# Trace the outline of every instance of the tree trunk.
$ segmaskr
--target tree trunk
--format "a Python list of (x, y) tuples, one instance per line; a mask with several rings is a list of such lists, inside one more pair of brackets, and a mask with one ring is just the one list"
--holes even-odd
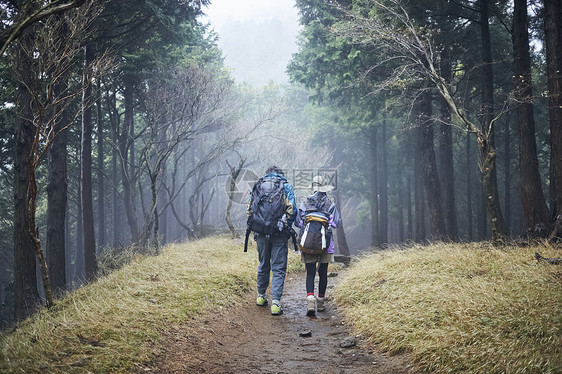
[(385, 119), (382, 122), (382, 131), (380, 145), (381, 143), (381, 161), (379, 177), (380, 205), (380, 242), (384, 244), (388, 242), (388, 191), (387, 148), (387, 125)]
[[(92, 110), (91, 106), (93, 98), (92, 95), (92, 85), (86, 71), (84, 71), (83, 78), (84, 89), (82, 99), (82, 126), (81, 149), (81, 190), (82, 212), (82, 219), (84, 239), (84, 260), (86, 281), (90, 281), (94, 279), (98, 270), (96, 256), (96, 252), (94, 228), (94, 220), (92, 190)], [(85, 48), (84, 67), (88, 66), (93, 57), (93, 52), (90, 45)]]
[(562, 215), (562, 30), (562, 5), (559, 0), (543, 0), (545, 17), (544, 21), (547, 75), (547, 81), (549, 104), (549, 113), (550, 131), (552, 182), (554, 187), (555, 215)]
[(466, 133), (466, 172), (467, 180), (466, 185), (467, 207), (466, 215), (467, 217), (467, 237), (468, 241), (473, 241), (474, 236), (473, 229), (473, 218), (472, 195), (472, 166), (470, 146), (470, 133)]
[(510, 126), (506, 124), (504, 134), (504, 172), (505, 176), (504, 181), (504, 220), (506, 232), (506, 235), (510, 236), (511, 230), (511, 194), (512, 177), (511, 172), (511, 135)]
[[(350, 252), (345, 233), (343, 219), (342, 224), (336, 228), (336, 234), (338, 245), (339, 254), (345, 256), (350, 256)], [(337, 188), (333, 192), (335, 200), (336, 207), (340, 213), (342, 212), (341, 207), (341, 203), (339, 191)]]
[[(168, 172), (167, 167), (165, 162), (163, 166), (162, 177), (162, 184), (158, 192), (159, 206), (166, 207), (168, 203), (168, 197), (166, 192), (162, 185), (166, 185), (166, 181), (168, 177)], [(162, 240), (164, 244), (168, 242), (168, 208), (166, 208), (159, 214), (160, 225), (159, 223)]]
[(116, 95), (114, 91), (107, 100), (108, 104), (108, 112), (110, 116), (112, 131), (112, 140), (113, 144), (112, 149), (112, 186), (113, 184), (112, 193), (112, 201), (111, 214), (112, 218), (111, 222), (112, 238), (113, 247), (118, 248), (122, 243), (122, 223), (120, 206), (119, 192), (118, 187), (120, 182), (118, 175), (118, 159), (119, 157), (118, 146), (120, 142), (119, 137), (119, 130), (118, 115), (115, 100), (116, 102)]
[[(36, 258), (39, 265), (42, 283), (45, 297), (46, 305), (49, 308), (54, 305), (54, 296), (50, 281), (47, 263), (39, 236), (39, 232), (36, 223), (36, 203), (37, 191), (36, 174), (38, 158), (36, 158), (38, 154), (37, 151), (39, 144), (39, 137), (36, 133), (32, 152), (28, 158), (27, 169), (29, 175), (26, 200), (27, 200), (27, 210), (29, 226), (28, 225), (29, 232), (28, 233), (31, 239)], [(37, 133), (39, 130), (37, 126)]]
[(31, 103), (32, 99), (27, 87), (32, 85), (33, 78), (31, 66), (32, 62), (27, 52), (31, 49), (31, 36), (33, 32), (29, 27), (19, 40), (16, 65), (20, 79), (17, 84), (16, 91), (16, 108), (17, 114), (15, 122), (15, 143), (13, 191), (14, 195), (14, 215), (13, 219), (14, 235), (14, 310), (16, 320), (20, 320), (30, 315), (40, 303), (39, 294), (37, 289), (36, 266), (36, 261), (33, 249), (33, 245), (29, 232), (30, 228), (27, 210), (27, 190), (29, 182), (29, 176), (27, 168), (27, 162), (30, 155), (33, 140), (34, 130), (32, 122)]
[(408, 229), (407, 235), (407, 239), (410, 240), (414, 239), (413, 233), (414, 231), (413, 218), (413, 214), (412, 207), (413, 209), (412, 200), (412, 182), (410, 177), (407, 177), (407, 195), (406, 199), (407, 209), (407, 231)]
[[(415, 213), (414, 222), (414, 233), (413, 240), (418, 243), (426, 241), (425, 218), (425, 204), (423, 196), (423, 172), (422, 157), (421, 142), (416, 141), (414, 152), (411, 154), (414, 159), (414, 215)], [(415, 135), (418, 140), (421, 136), (421, 128), (415, 128)]]
[(503, 236), (505, 236), (505, 229), (499, 201), (499, 195), (497, 189), (497, 181), (494, 177), (496, 174), (496, 154), (494, 148), (486, 146), (482, 147), (483, 158), (484, 158), (482, 167), (483, 187), (484, 198), (486, 203), (486, 209), (487, 215), (490, 221), (492, 231), (491, 236), (492, 242), (496, 243), (500, 242)]
[(398, 242), (400, 243), (405, 241), (404, 224), (404, 189), (403, 191), (404, 186), (398, 186), (398, 200), (399, 198), (398, 205)]
[(431, 107), (432, 107), (431, 93), (428, 91), (423, 91), (416, 101), (416, 109), (413, 111), (418, 114), (416, 127), (419, 127), (421, 153), (422, 159), (423, 180), (426, 192), (430, 221), (432, 239), (441, 240), (446, 236), (446, 231), (445, 220), (443, 214), (441, 192), (434, 148), (434, 143), (432, 113)]
[[(134, 174), (130, 174), (135, 168), (131, 165), (134, 160), (130, 160), (130, 165), (127, 161), (130, 148), (134, 148), (134, 144), (130, 137), (131, 129), (134, 125), (133, 90), (130, 76), (128, 79), (125, 79), (124, 99), (125, 105), (125, 118), (124, 127), (120, 136), (119, 146), (120, 150), (120, 160), (122, 177), (124, 206), (128, 224), (131, 234), (131, 242), (138, 243), (140, 239), (140, 233), (138, 221), (135, 194), (135, 183)], [(134, 153), (131, 152), (131, 159)]]
[(370, 204), (371, 220), (372, 233), (371, 240), (371, 245), (375, 247), (381, 244), (379, 233), (379, 216), (378, 193), (377, 182), (378, 174), (377, 141), (377, 128), (372, 124), (370, 137), (371, 167), (371, 200)]
[(480, 146), (482, 162), (483, 195), (486, 206), (487, 215), (491, 227), (492, 235), (491, 240), (496, 243), (500, 241), (501, 237), (505, 235), (505, 227), (501, 210), (497, 185), (496, 154), (494, 147), (494, 132), (493, 128), (494, 108), (494, 81), (492, 61), (491, 43), (489, 25), (489, 0), (480, 0), (480, 18), (483, 65), (482, 84), (482, 108), (483, 112), (482, 125), (482, 132), (486, 135), (486, 139), (481, 139)]
[[(85, 279), (84, 264), (84, 259), (83, 242), (84, 244), (83, 226), (81, 222), (82, 218), (82, 207), (81, 190), (81, 186), (80, 177), (78, 177), (77, 189), (76, 210), (76, 237), (75, 258), (74, 281), (79, 283), (83, 283)], [(78, 149), (76, 153), (80, 154), (80, 149)], [(81, 162), (81, 158), (79, 155), (79, 162)]]
[(225, 219), (233, 238), (239, 238), (240, 234), (236, 230), (231, 220), (231, 211), (234, 194), (236, 190), (236, 182), (243, 167), (246, 160), (243, 158), (241, 156), (239, 161), (238, 166), (232, 166), (227, 160), (226, 162), (230, 169), (230, 184), (229, 193), (226, 212)]
[[(61, 295), (66, 289), (66, 244), (65, 240), (66, 236), (65, 224), (66, 220), (67, 202), (67, 135), (66, 131), (62, 131), (53, 141), (48, 152), (47, 217), (47, 227), (46, 246), (47, 262), (50, 273), (51, 282), (55, 295)], [(68, 125), (68, 115), (65, 109), (56, 120), (54, 129), (56, 133)], [(63, 84), (55, 88), (57, 97), (64, 91)], [(60, 108), (54, 108), (55, 113), (59, 112)]]
[(535, 131), (532, 85), (531, 76), (531, 59), (529, 49), (528, 20), (527, 13), (527, 0), (514, 0), (513, 36), (514, 61), (515, 83), (515, 98), (517, 102), (516, 118), (519, 130), (519, 153), (521, 188), (521, 198), (525, 220), (525, 227), (528, 233), (547, 235), (551, 225), (550, 213), (547, 207), (541, 184), (541, 177), (539, 171)]
[[(103, 248), (106, 244), (106, 229), (105, 206), (104, 165), (104, 160), (105, 156), (104, 149), (104, 128), (102, 110), (101, 98), (98, 93), (96, 102), (97, 116), (97, 172), (98, 208), (97, 212), (98, 220), (98, 244), (99, 248)], [(98, 92), (101, 88), (101, 83), (98, 78)]]
[[(452, 116), (451, 109), (443, 98), (440, 101), (440, 116), (441, 122), (440, 127), (440, 135), (438, 139), (439, 147), (439, 170), (441, 178), (440, 180), (442, 189), (443, 207), (448, 239), (454, 240), (458, 240), (458, 228), (454, 187), (455, 183), (454, 176), (453, 147), (452, 124)], [(441, 70), (443, 75), (451, 75), (451, 65), (447, 54), (443, 51), (442, 56)]]

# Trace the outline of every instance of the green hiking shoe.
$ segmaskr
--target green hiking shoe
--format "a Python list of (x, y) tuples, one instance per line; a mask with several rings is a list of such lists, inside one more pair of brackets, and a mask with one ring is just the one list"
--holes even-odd
[(264, 306), (268, 304), (267, 295), (263, 295), (259, 294), (256, 301), (256, 305), (260, 306)]
[(283, 310), (278, 300), (274, 300), (272, 303), (271, 308), (271, 314), (274, 315), (281, 315), (283, 314)]

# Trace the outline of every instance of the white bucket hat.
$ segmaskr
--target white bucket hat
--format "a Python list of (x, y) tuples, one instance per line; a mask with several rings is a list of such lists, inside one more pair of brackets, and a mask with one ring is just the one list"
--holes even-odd
[(325, 177), (320, 175), (313, 177), (313, 179), (310, 187), (313, 191), (326, 192), (332, 191), (334, 188), (333, 186), (329, 185)]

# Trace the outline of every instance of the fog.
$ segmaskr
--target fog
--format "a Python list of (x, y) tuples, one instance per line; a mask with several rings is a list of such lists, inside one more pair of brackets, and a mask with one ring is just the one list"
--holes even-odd
[[(498, 242), (507, 238), (547, 237), (562, 201), (561, 161), (556, 140), (556, 106), (550, 93), (546, 71), (561, 71), (543, 49), (534, 51), (524, 72), (514, 60), (514, 47), (529, 51), (528, 42), (519, 47), (503, 24), (527, 28), (535, 40), (548, 37), (538, 22), (519, 24), (508, 6), (492, 14), (454, 2), (445, 9), (387, 0), (398, 13), (383, 7), (346, 9), (348, 2), (302, 1), (177, 1), (149, 3), (125, 0), (100, 4), (92, 1), (53, 17), (48, 14), (19, 34), (10, 27), (20, 19), (10, 2), (0, 2), (6, 18), (4, 36), (14, 31), (13, 38), (3, 38), (0, 78), (0, 192), (0, 296), (4, 311), (12, 309), (12, 288), (38, 302), (39, 270), (52, 272), (54, 292), (63, 292), (95, 278), (105, 253), (157, 253), (168, 244), (216, 234), (230, 235), (225, 219), (228, 206), (237, 235), (245, 231), (248, 190), (270, 165), (281, 166), (299, 201), (312, 192), (308, 187), (316, 174), (326, 176), (335, 188), (331, 194), (343, 216), (343, 231), (338, 232), (336, 252), (382, 250), (394, 245), (422, 245), (433, 240)], [(515, 90), (513, 76), (532, 77), (533, 83)], [(242, 170), (231, 193), (229, 177), (236, 169)], [(489, 17), (487, 28), (472, 20)], [(22, 314), (30, 311), (20, 304)]]
[(287, 0), (278, 1), (272, 0), (250, 0), (236, 1), (220, 0), (213, 1), (206, 11), (208, 22), (219, 37), (218, 44), (225, 57), (225, 63), (231, 70), (233, 77), (240, 82), (245, 82), (256, 87), (267, 85), (271, 80), (278, 84), (287, 84), (289, 79), (286, 73), (286, 67), (293, 53), (297, 51), (297, 35), (301, 28), (298, 22), (298, 15), (293, 1)]

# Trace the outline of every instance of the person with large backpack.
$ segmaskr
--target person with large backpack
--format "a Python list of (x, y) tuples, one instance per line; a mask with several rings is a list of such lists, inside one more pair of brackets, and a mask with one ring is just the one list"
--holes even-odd
[[(325, 311), (324, 301), (328, 279), (327, 275), (328, 263), (333, 261), (334, 245), (332, 237), (332, 229), (337, 228), (342, 222), (339, 212), (326, 193), (333, 190), (333, 186), (329, 185), (323, 176), (314, 176), (311, 186), (313, 194), (307, 197), (300, 205), (295, 224), (301, 228), (298, 239), (301, 252), (301, 260), (306, 266), (307, 316), (314, 316), (316, 311)], [(318, 289), (318, 297), (315, 297), (315, 278), (317, 271), (319, 276)]]
[(293, 231), (292, 226), (296, 216), (296, 205), (293, 187), (287, 181), (281, 168), (273, 166), (266, 170), (266, 175), (258, 180), (252, 189), (247, 212), (248, 218), (247, 237), (252, 230), (255, 234), (259, 261), (257, 273), (257, 285), (258, 295), (256, 303), (259, 306), (266, 306), (268, 302), (266, 291), (269, 286), (270, 274), (272, 274), (271, 287), (272, 302), (271, 315), (282, 315), (283, 311), (280, 301), (282, 296), (287, 267), (288, 247), (288, 240)]

